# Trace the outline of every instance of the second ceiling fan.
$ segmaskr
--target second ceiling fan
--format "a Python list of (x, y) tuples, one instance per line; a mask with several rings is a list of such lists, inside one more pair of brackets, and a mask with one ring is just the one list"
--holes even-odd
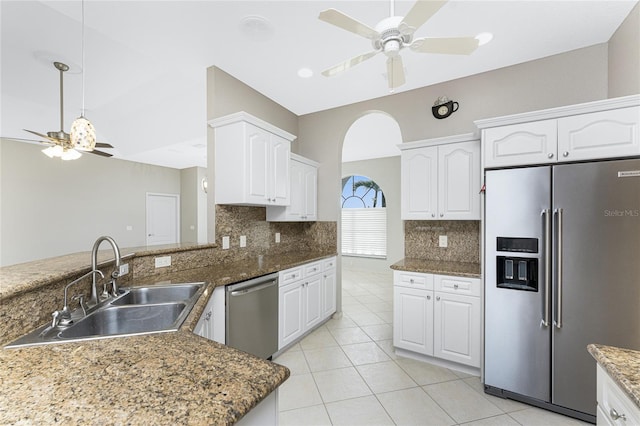
[(478, 46), (478, 41), (475, 37), (421, 38), (413, 39), (414, 32), (434, 15), (448, 1), (436, 1), (418, 0), (409, 11), (405, 17), (393, 16), (393, 0), (391, 0), (391, 16), (382, 20), (373, 28), (335, 9), (328, 9), (320, 13), (319, 19), (326, 22), (371, 40), (374, 51), (359, 55), (325, 70), (321, 73), (326, 77), (333, 76), (365, 61), (380, 53), (384, 53), (387, 57), (387, 71), (389, 88), (393, 89), (405, 84), (405, 75), (400, 51), (407, 47), (417, 53), (431, 53), (465, 55), (471, 54)]

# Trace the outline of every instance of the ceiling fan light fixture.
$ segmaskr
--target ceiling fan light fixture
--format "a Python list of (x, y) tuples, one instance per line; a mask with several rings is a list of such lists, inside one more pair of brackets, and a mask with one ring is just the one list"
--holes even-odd
[(96, 143), (96, 134), (95, 129), (91, 122), (83, 116), (79, 116), (72, 124), (70, 132), (70, 137), (72, 145), (75, 149), (83, 151), (91, 151), (95, 149)]
[(63, 149), (62, 146), (58, 145), (54, 145), (42, 150), (42, 152), (50, 158), (61, 157), (63, 153)]
[(82, 155), (82, 154), (74, 149), (66, 149), (68, 150), (63, 150), (63, 152), (61, 156), (60, 156), (62, 160), (66, 161), (79, 159)]

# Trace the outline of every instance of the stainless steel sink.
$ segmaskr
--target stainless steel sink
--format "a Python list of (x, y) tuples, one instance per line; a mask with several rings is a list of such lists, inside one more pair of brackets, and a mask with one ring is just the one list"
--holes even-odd
[(72, 314), (73, 324), (66, 326), (57, 326), (45, 325), (4, 347), (10, 348), (123, 336), (175, 331), (179, 329), (204, 290), (205, 282), (195, 283), (151, 286), (147, 287), (135, 287), (124, 289), (124, 293), (118, 297), (102, 304), (84, 317), (81, 310), (77, 310)]
[(160, 286), (130, 288), (127, 293), (114, 300), (111, 304), (116, 306), (123, 305), (140, 305), (175, 302), (189, 300), (203, 285), (192, 283), (190, 284), (164, 285)]
[(176, 324), (186, 306), (184, 303), (165, 303), (167, 304), (145, 305), (111, 306), (91, 314), (59, 333), (59, 339), (72, 339), (84, 337), (123, 335), (172, 330), (177, 329)]

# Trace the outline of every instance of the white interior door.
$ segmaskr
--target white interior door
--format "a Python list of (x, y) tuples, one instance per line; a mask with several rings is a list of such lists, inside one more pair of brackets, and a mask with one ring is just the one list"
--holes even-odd
[(179, 242), (179, 195), (175, 194), (165, 194), (147, 193), (146, 204), (146, 245), (174, 244)]

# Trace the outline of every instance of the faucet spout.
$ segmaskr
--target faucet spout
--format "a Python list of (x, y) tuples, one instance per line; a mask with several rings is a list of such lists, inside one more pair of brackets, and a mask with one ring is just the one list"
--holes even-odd
[[(92, 270), (97, 270), (97, 254), (99, 246), (103, 241), (107, 241), (111, 246), (113, 250), (115, 258), (115, 269), (112, 275), (112, 296), (118, 296), (117, 277), (118, 277), (121, 263), (121, 257), (119, 248), (114, 239), (108, 236), (100, 236), (94, 244), (91, 255), (91, 264)], [(91, 292), (90, 303), (95, 305), (99, 303), (96, 279), (95, 274), (93, 277)]]

